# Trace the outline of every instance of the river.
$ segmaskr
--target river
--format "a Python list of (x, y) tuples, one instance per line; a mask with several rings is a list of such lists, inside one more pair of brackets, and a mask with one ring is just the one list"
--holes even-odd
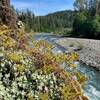
[[(84, 64), (79, 63), (78, 67), (76, 68), (79, 70), (83, 73), (88, 77), (88, 81), (86, 85), (85, 84), (84, 89), (85, 95), (87, 95), (88, 96), (90, 100), (100, 100), (100, 71), (99, 71), (94, 68), (90, 66), (88, 66)], [(60, 37), (55, 36), (51, 34), (44, 33), (40, 33), (40, 34), (35, 35), (34, 39), (38, 40), (43, 39), (53, 44), (54, 46), (55, 44), (55, 47), (53, 51), (56, 52), (64, 52), (68, 50), (66, 49), (55, 42), (55, 40), (59, 39)]]

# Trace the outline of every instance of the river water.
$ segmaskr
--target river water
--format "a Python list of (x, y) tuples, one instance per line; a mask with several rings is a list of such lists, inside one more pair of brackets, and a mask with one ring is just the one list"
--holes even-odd
[[(100, 71), (99, 71), (94, 68), (90, 66), (87, 66), (83, 64), (79, 63), (78, 67), (76, 68), (79, 70), (83, 73), (88, 77), (88, 81), (86, 85), (85, 84), (84, 89), (85, 95), (87, 95), (88, 96), (90, 100), (100, 100)], [(51, 34), (44, 33), (40, 33), (40, 34), (35, 35), (34, 39), (38, 40), (43, 39), (53, 44), (54, 46), (55, 44), (55, 47), (53, 51), (56, 52), (64, 52), (68, 50), (66, 49), (55, 42), (56, 39), (57, 41), (60, 37), (55, 36)]]

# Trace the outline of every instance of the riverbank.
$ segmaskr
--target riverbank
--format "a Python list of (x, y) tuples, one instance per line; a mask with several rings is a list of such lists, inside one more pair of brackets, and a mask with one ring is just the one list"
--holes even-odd
[(75, 51), (79, 54), (80, 58), (79, 60), (81, 61), (79, 62), (86, 63), (84, 64), (89, 65), (98, 69), (99, 71), (100, 69), (100, 40), (85, 39), (75, 38), (68, 38), (62, 37), (64, 38), (60, 38), (54, 41), (56, 42), (56, 43), (67, 49), (66, 53), (67, 52), (70, 52)]

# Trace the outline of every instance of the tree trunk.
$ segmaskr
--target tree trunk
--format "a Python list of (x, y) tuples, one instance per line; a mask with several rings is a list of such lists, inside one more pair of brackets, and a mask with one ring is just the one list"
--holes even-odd
[(11, 7), (10, 4), (10, 0), (0, 0), (0, 14), (1, 22), (6, 25), (13, 29), (16, 29), (17, 27), (17, 17), (15, 13)]

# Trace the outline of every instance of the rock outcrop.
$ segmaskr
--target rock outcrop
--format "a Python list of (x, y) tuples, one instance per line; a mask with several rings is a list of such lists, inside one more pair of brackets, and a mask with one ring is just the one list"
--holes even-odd
[(16, 27), (17, 23), (17, 16), (14, 11), (10, 5), (10, 0), (0, 0), (0, 19), (2, 23), (8, 26), (13, 29), (15, 29), (17, 26)]

